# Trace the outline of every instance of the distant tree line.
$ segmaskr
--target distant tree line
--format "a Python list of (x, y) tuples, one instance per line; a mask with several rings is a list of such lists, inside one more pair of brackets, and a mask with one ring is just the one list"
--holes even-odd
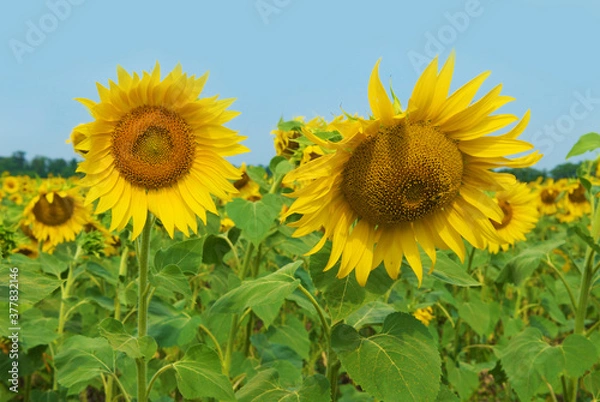
[(59, 158), (54, 159), (42, 156), (35, 156), (32, 160), (27, 160), (23, 151), (17, 151), (8, 157), (0, 157), (0, 174), (6, 170), (12, 175), (28, 175), (33, 177), (37, 176), (45, 179), (49, 175), (65, 177), (69, 177), (74, 176), (78, 164), (78, 160), (74, 158), (69, 161)]
[[(573, 178), (577, 177), (577, 172), (584, 162), (574, 163), (567, 163), (559, 164), (549, 171), (545, 169), (540, 170), (533, 168), (507, 169), (502, 169), (498, 172), (503, 172), (510, 173), (516, 176), (517, 179), (522, 182), (528, 182), (535, 181), (538, 177), (542, 177), (543, 179), (550, 178), (557, 180), (564, 178)], [(592, 165), (592, 174), (595, 174), (596, 164)]]
[[(45, 179), (50, 174), (54, 176), (69, 177), (74, 176), (78, 164), (78, 160), (74, 158), (69, 161), (59, 158), (54, 159), (42, 156), (36, 156), (30, 161), (25, 158), (26, 153), (22, 151), (17, 151), (8, 157), (0, 157), (0, 173), (7, 171), (12, 175), (28, 175), (33, 177), (37, 176)], [(540, 170), (535, 168), (505, 169), (498, 170), (501, 172), (512, 173), (519, 181), (524, 182), (535, 181), (538, 177), (547, 178), (552, 178), (556, 180), (563, 178), (572, 178), (577, 177), (577, 170), (584, 162), (577, 163), (567, 163), (559, 164), (549, 171), (545, 169)], [(596, 167), (594, 163), (591, 170), (595, 172)]]

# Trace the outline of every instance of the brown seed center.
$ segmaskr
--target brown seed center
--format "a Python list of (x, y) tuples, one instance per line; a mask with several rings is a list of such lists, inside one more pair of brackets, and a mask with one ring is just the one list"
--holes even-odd
[(115, 160), (115, 166), (125, 179), (136, 186), (148, 189), (155, 189), (172, 186), (191, 169), (193, 163), (196, 144), (193, 139), (191, 127), (176, 113), (166, 108), (158, 106), (141, 106), (131, 111), (120, 120), (113, 133), (112, 154)]
[(501, 223), (495, 222), (494, 220), (490, 219), (490, 221), (494, 227), (496, 229), (500, 229), (505, 227), (509, 224), (512, 219), (513, 215), (513, 211), (511, 206), (509, 202), (505, 200), (500, 200), (499, 202), (499, 206), (501, 209), (503, 213), (503, 218)]
[(577, 188), (572, 192), (568, 194), (569, 201), (573, 203), (585, 203), (587, 200), (585, 192), (586, 191), (584, 187), (583, 187), (580, 183)]
[(74, 211), (74, 200), (70, 197), (61, 197), (55, 193), (51, 204), (44, 195), (40, 196), (39, 202), (37, 201), (32, 210), (36, 220), (48, 226), (58, 226), (63, 224), (69, 220), (72, 216)]
[(435, 127), (424, 123), (404, 123), (384, 129), (365, 140), (356, 148), (344, 168), (342, 175), (342, 191), (347, 201), (356, 214), (373, 224), (382, 226), (417, 220), (450, 204), (456, 196), (460, 187), (463, 173), (463, 157), (456, 144)]

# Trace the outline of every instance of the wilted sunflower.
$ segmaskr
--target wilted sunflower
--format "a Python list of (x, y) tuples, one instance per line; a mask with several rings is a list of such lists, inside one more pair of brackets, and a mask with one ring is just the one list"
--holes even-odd
[(464, 238), (477, 248), (485, 248), (485, 240), (498, 240), (490, 219), (502, 221), (502, 209), (484, 192), (502, 190), (515, 182), (514, 176), (491, 171), (499, 167), (523, 167), (532, 165), (542, 156), (537, 152), (511, 160), (504, 156), (530, 150), (533, 145), (517, 139), (528, 123), (529, 113), (513, 128), (503, 135), (491, 136), (487, 135), (518, 120), (516, 116), (508, 114), (489, 115), (514, 98), (500, 95), (500, 84), (476, 102), (471, 101), (489, 73), (482, 74), (448, 96), (455, 61), (452, 54), (438, 74), (438, 58), (432, 61), (417, 82), (406, 111), (401, 111), (399, 102), (390, 100), (379, 79), (377, 62), (370, 78), (368, 96), (373, 116), (372, 120), (350, 119), (335, 125), (342, 136), (339, 142), (325, 141), (307, 133), (316, 144), (331, 151), (287, 175), (285, 181), (313, 180), (310, 184), (292, 194), (296, 199), (287, 214), (303, 214), (302, 218), (290, 225), (298, 228), (293, 235), (297, 237), (324, 228), (324, 236), (309, 253), (317, 252), (328, 239), (332, 239), (332, 251), (325, 269), (331, 269), (341, 257), (338, 277), (344, 277), (354, 270), (359, 283), (364, 286), (371, 271), (382, 262), (390, 277), (398, 278), (403, 255), (421, 282), (422, 266), (418, 243), (434, 263), (436, 247), (453, 250), (462, 260), (465, 255)]
[(95, 213), (111, 210), (112, 218), (110, 230), (121, 229), (133, 218), (133, 239), (143, 230), (148, 210), (158, 217), (172, 238), (175, 228), (188, 235), (188, 227), (197, 232), (197, 216), (206, 222), (206, 211), (217, 213), (211, 194), (224, 198), (237, 191), (228, 180), (238, 180), (241, 175), (224, 157), (247, 151), (247, 148), (238, 143), (243, 137), (223, 125), (239, 113), (227, 110), (233, 99), (217, 100), (217, 96), (198, 99), (208, 75), (198, 78), (183, 73), (179, 65), (161, 81), (160, 68), (158, 62), (153, 71), (130, 75), (121, 67), (117, 68), (118, 82), (109, 81), (109, 88), (97, 84), (100, 98), (98, 103), (88, 99), (79, 99), (89, 110), (95, 121), (76, 127), (77, 132), (86, 135), (84, 139), (73, 136), (74, 148), (86, 158), (77, 170), (86, 174), (80, 184), (90, 187), (86, 200), (86, 205), (99, 198)]
[(489, 242), (488, 250), (493, 253), (497, 253), (501, 247), (505, 251), (517, 241), (526, 241), (525, 234), (529, 233), (535, 226), (538, 220), (538, 213), (535, 201), (538, 195), (534, 192), (524, 183), (517, 183), (516, 185), (507, 190), (496, 193), (495, 198), (503, 213), (503, 217), (501, 221), (491, 221), (499, 236), (502, 241), (498, 243)]
[(52, 252), (55, 246), (61, 243), (74, 240), (77, 235), (91, 219), (91, 212), (89, 208), (84, 206), (83, 198), (79, 194), (77, 189), (63, 190), (58, 191), (45, 189), (43, 185), (38, 195), (33, 198), (25, 208), (23, 212), (24, 219), (22, 223), (26, 227), (30, 228), (32, 236), (43, 243), (42, 250), (46, 252)]

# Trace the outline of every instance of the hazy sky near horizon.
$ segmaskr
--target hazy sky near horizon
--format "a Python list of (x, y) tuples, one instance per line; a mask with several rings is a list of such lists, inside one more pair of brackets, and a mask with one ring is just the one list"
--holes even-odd
[(30, 158), (40, 155), (70, 159), (76, 155), (65, 141), (75, 125), (92, 120), (86, 109), (73, 98), (98, 99), (95, 83), (116, 79), (117, 64), (130, 71), (150, 70), (158, 60), (165, 74), (179, 62), (189, 74), (211, 73), (202, 96), (219, 95), (224, 98), (238, 98), (231, 108), (242, 113), (227, 125), (249, 138), (243, 142), (252, 152), (230, 158), (233, 163), (266, 164), (274, 154), (271, 132), (281, 117), (287, 120), (295, 116), (331, 118), (342, 110), (368, 116), (367, 83), (374, 64), (381, 57), (380, 75), (385, 84), (391, 81), (396, 94), (405, 106), (425, 62), (438, 52), (443, 61), (454, 48), (457, 56), (453, 86), (454, 90), (484, 70), (493, 71), (479, 95), (503, 82), (503, 94), (517, 98), (500, 111), (521, 115), (531, 108), (531, 122), (522, 137), (546, 154), (536, 168), (550, 168), (565, 161), (565, 156), (580, 135), (600, 129), (600, 53), (597, 42), (600, 23), (600, 2), (576, 0), (445, 0), (421, 2), (381, 1), (257, 0), (216, 1), (178, 0), (172, 2), (97, 0), (38, 0), (6, 3), (0, 17), (0, 156), (7, 156), (20, 149)]

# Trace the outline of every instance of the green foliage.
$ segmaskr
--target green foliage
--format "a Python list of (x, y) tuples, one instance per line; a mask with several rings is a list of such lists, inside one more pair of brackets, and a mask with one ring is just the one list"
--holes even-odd
[(436, 344), (425, 326), (409, 315), (401, 313), (393, 313), (386, 318), (381, 332), (369, 337), (362, 336), (354, 328), (344, 324), (336, 325), (332, 335), (332, 345), (343, 365), (353, 379), (366, 391), (380, 400), (391, 401), (414, 401), (433, 400), (438, 394), (441, 371), (441, 363)]

